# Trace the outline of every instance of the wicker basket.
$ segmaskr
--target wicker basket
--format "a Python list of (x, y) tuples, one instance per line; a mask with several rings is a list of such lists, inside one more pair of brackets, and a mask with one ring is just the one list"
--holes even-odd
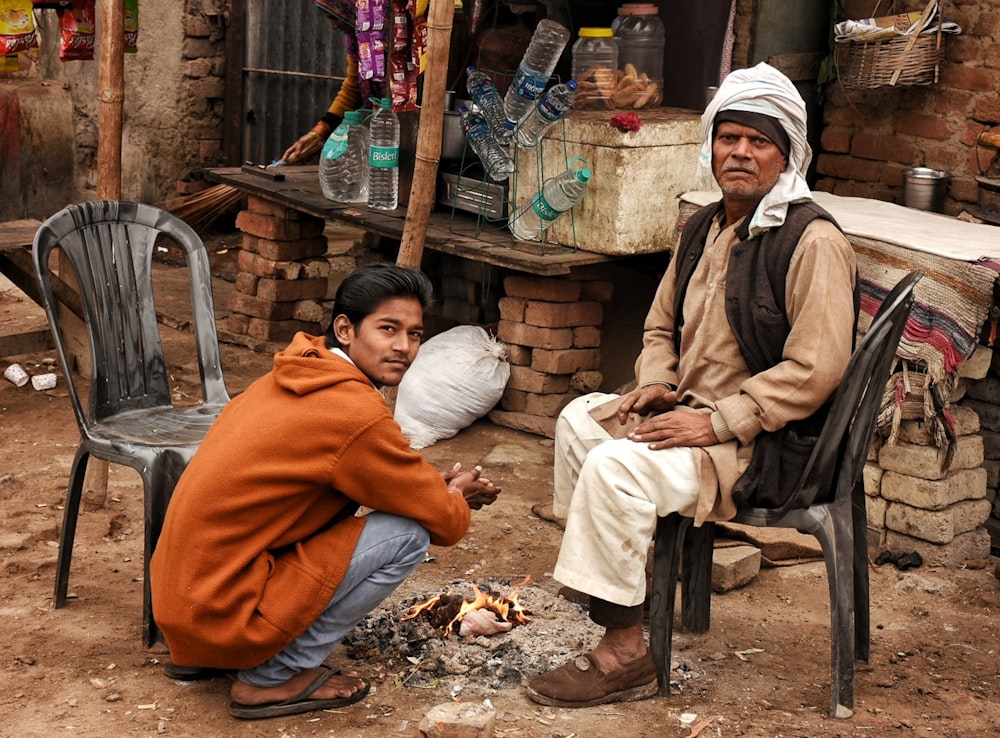
[(909, 37), (903, 37), (869, 41), (859, 41), (849, 40), (837, 43), (837, 58), (838, 75), (845, 87), (861, 89), (872, 89), (884, 86), (916, 86), (937, 83), (941, 63), (944, 57), (943, 39), (939, 29), (938, 33), (924, 33), (914, 40)]

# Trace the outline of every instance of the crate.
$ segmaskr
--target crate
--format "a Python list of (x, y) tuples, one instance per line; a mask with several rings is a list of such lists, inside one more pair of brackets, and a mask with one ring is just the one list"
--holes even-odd
[(540, 149), (516, 149), (517, 170), (512, 180), (512, 199), (514, 212), (519, 212), (538, 192), (541, 184), (565, 169), (569, 159), (578, 156), (587, 160), (593, 176), (583, 199), (571, 212), (556, 219), (546, 231), (546, 241), (595, 253), (628, 255), (659, 252), (671, 249), (678, 210), (676, 197), (692, 188), (698, 155), (701, 146), (700, 113), (687, 109), (658, 108), (638, 113), (642, 122), (639, 132), (623, 133), (608, 125), (614, 111), (570, 111), (562, 124), (553, 125), (540, 144)]

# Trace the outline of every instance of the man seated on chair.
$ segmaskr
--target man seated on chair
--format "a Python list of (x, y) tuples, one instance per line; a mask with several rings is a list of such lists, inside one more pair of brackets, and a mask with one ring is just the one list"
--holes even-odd
[(428, 544), (453, 545), (463, 537), (470, 523), (470, 511), (492, 503), (501, 491), (476, 468), (462, 472), (458, 463), (442, 475), (411, 449), (378, 388), (397, 386), (417, 354), (424, 330), (424, 312), (432, 297), (430, 281), (420, 272), (387, 264), (374, 264), (356, 269), (339, 285), (326, 338), (299, 333), (275, 358), (274, 369), (229, 403), (211, 429), (176, 486), (150, 568), (154, 616), (170, 648), (167, 676), (191, 680), (233, 669), (230, 712), (239, 719), (271, 717), (342, 706), (361, 700), (370, 688), (358, 675), (335, 672), (323, 663), (340, 640), (425, 560)]
[(590, 619), (607, 630), (594, 650), (530, 681), (527, 692), (535, 702), (562, 707), (580, 707), (650, 697), (658, 692), (656, 671), (642, 631), (643, 602), (646, 595), (646, 560), (658, 517), (677, 512), (694, 518), (695, 523), (732, 519), (739, 504), (776, 504), (797, 482), (796, 469), (777, 464), (783, 440), (786, 453), (806, 445), (795, 466), (800, 472), (809, 453), (808, 438), (817, 436), (826, 403), (838, 385), (853, 349), (857, 297), (855, 257), (850, 245), (831, 217), (814, 203), (804, 177), (810, 159), (804, 102), (788, 79), (770, 66), (763, 64), (728, 75), (702, 117), (703, 144), (698, 165), (700, 175), (711, 174), (722, 190), (722, 200), (698, 210), (689, 220), (644, 322), (643, 346), (635, 366), (636, 389), (622, 396), (597, 393), (577, 398), (564, 409), (556, 424), (553, 514), (567, 522), (553, 577), (590, 597)]

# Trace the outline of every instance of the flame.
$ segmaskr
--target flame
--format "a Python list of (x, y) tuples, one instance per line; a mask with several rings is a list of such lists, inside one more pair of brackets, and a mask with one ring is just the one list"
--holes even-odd
[[(458, 612), (445, 627), (443, 632), (445, 636), (452, 634), (467, 613), (480, 609), (489, 609), (496, 613), (503, 621), (518, 624), (530, 622), (529, 618), (518, 600), (518, 595), (520, 591), (531, 579), (530, 575), (517, 585), (510, 596), (496, 596), (484, 592), (473, 582), (472, 587), (475, 595), (473, 600), (463, 600)], [(441, 599), (440, 594), (415, 604), (399, 619), (404, 620), (413, 619), (423, 612), (429, 613), (434, 611)]]

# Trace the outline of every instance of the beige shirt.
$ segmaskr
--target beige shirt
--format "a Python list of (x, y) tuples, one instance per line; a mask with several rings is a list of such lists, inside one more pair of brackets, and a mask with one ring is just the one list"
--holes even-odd
[(659, 382), (677, 385), (680, 409), (713, 413), (736, 438), (701, 450), (701, 493), (696, 521), (730, 519), (736, 512), (731, 489), (749, 463), (755, 438), (761, 431), (776, 431), (791, 421), (808, 417), (821, 406), (836, 388), (851, 356), (854, 324), (853, 289), (856, 272), (855, 254), (845, 236), (830, 222), (820, 218), (810, 222), (792, 256), (786, 281), (786, 305), (791, 330), (783, 351), (783, 360), (771, 369), (752, 376), (740, 352), (725, 313), (725, 289), (730, 252), (738, 242), (734, 225), (720, 230), (717, 218), (710, 228), (702, 256), (689, 283), (684, 303), (684, 320), (680, 356), (676, 355), (673, 337), (676, 260), (672, 260), (656, 294), (644, 325), (643, 348), (635, 366), (638, 386)]

